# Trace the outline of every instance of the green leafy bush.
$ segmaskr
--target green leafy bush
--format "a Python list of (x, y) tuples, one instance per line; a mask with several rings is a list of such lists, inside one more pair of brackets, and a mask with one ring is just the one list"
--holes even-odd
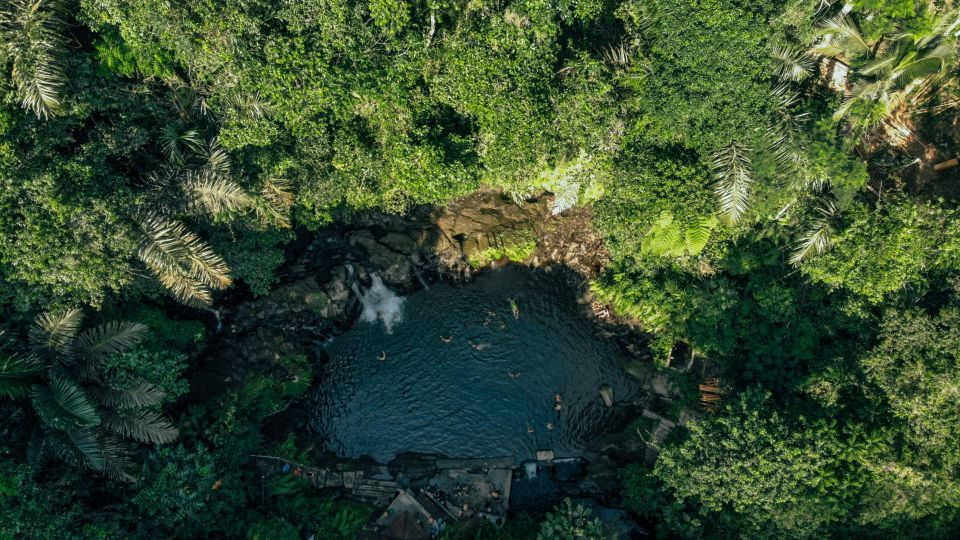
[(475, 268), (482, 268), (504, 257), (515, 262), (524, 262), (533, 254), (537, 245), (533, 230), (528, 228), (518, 228), (496, 235), (496, 245), (470, 255), (468, 259), (469, 264)]

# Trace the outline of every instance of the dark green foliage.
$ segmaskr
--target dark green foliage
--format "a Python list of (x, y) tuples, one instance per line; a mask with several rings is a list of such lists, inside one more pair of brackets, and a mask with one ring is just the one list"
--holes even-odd
[(624, 19), (639, 52), (636, 64), (639, 108), (643, 111), (642, 129), (651, 130), (647, 136), (661, 144), (682, 144), (706, 154), (714, 152), (735, 140), (752, 147), (765, 123), (769, 105), (769, 63), (766, 52), (768, 4), (728, 0), (700, 0), (692, 3), (678, 0), (655, 0), (623, 3), (617, 13)]
[(187, 355), (168, 349), (154, 351), (144, 348), (139, 348), (114, 355), (103, 362), (102, 369), (104, 383), (114, 389), (125, 389), (134, 388), (145, 382), (164, 396), (162, 402), (173, 402), (187, 391), (187, 383), (182, 377), (186, 364)]
[(542, 524), (536, 540), (603, 540), (610, 537), (605, 533), (603, 523), (597, 518), (592, 516), (592, 510), (580, 504), (574, 504), (569, 498), (565, 498), (558, 508), (548, 514)]
[(873, 210), (861, 204), (853, 208), (846, 228), (837, 235), (833, 250), (802, 268), (805, 274), (834, 288), (843, 287), (867, 298), (870, 302), (878, 303), (896, 292), (922, 293), (928, 290), (931, 273), (936, 274), (956, 267), (960, 251), (956, 212), (940, 205), (905, 199), (892, 201), (881, 209)]
[[(654, 356), (679, 394), (667, 413), (674, 418), (698, 401), (698, 375), (671, 371), (686, 363), (669, 356), (684, 349), (720, 373), (726, 406), (672, 432), (654, 466), (625, 469), (622, 497), (630, 510), (664, 537), (956, 537), (960, 528), (957, 436), (957, 277), (960, 267), (954, 170), (934, 174), (931, 165), (956, 153), (947, 135), (956, 126), (956, 1), (856, 0), (849, 2), (687, 0), (442, 2), (417, 0), (248, 0), (243, 2), (140, 0), (11, 0), (0, 8), (0, 312), (12, 330), (0, 338), (0, 445), (9, 448), (0, 458), (0, 537), (146, 537), (353, 538), (372, 509), (329, 499), (295, 477), (262, 475), (250, 467), (250, 455), (267, 451), (309, 463), (293, 436), (278, 447), (261, 428), (307, 395), (315, 368), (304, 352), (279, 351), (274, 363), (238, 368), (222, 389), (186, 383), (186, 374), (202, 371), (208, 311), (167, 307), (163, 292), (191, 307), (215, 307), (223, 291), (240, 281), (256, 296), (270, 293), (294, 234), (372, 211), (399, 213), (421, 204), (442, 204), (487, 184), (522, 202), (525, 195), (551, 190), (558, 210), (589, 203), (612, 260), (593, 286), (594, 295), (651, 332)], [(527, 516), (500, 529), (450, 527), (448, 538), (601, 538), (601, 525), (567, 501), (540, 526)], [(821, 78), (822, 54), (850, 65), (848, 91), (837, 91)], [(524, 259), (539, 239), (522, 236), (509, 254)], [(183, 445), (157, 448), (183, 430)]]
[(177, 531), (184, 535), (193, 536), (206, 528), (209, 521), (215, 518), (218, 511), (226, 511), (230, 506), (231, 490), (214, 488), (218, 478), (213, 456), (201, 446), (195, 451), (189, 451), (182, 445), (155, 450), (146, 461), (140, 475), (139, 488), (132, 500), (133, 504), (144, 517), (166, 530)]

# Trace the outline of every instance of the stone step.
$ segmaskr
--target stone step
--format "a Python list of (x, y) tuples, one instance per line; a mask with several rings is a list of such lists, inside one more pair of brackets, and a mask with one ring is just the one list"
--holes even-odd
[(355, 485), (353, 489), (354, 493), (368, 493), (391, 494), (395, 493), (397, 489), (396, 485), (392, 486), (370, 485), (361, 484), (359, 485)]
[(358, 486), (362, 485), (367, 486), (381, 486), (393, 489), (397, 487), (397, 482), (390, 480), (386, 480), (366, 478), (362, 478), (357, 480), (356, 485)]

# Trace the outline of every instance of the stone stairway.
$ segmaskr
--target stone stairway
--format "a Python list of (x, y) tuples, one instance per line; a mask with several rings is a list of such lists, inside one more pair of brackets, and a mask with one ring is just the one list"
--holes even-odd
[(398, 487), (397, 483), (391, 480), (381, 480), (362, 478), (354, 483), (352, 490), (352, 495), (359, 499), (366, 500), (378, 505), (385, 504), (395, 497)]
[(398, 484), (383, 470), (374, 471), (371, 477), (366, 477), (364, 471), (349, 471), (333, 470), (296, 463), (279, 457), (272, 456), (252, 455), (259, 469), (276, 474), (292, 474), (303, 478), (316, 487), (322, 489), (327, 488), (342, 489), (353, 497), (371, 502), (380, 505), (387, 503), (397, 494)]

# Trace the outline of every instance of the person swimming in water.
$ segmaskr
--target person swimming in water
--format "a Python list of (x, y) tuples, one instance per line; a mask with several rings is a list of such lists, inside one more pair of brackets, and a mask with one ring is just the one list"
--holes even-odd
[(513, 379), (517, 379), (521, 376), (521, 372), (508, 371), (507, 373), (510, 378)]
[(547, 430), (552, 431), (554, 428), (554, 424), (549, 422), (545, 424), (545, 426)]
[(520, 312), (517, 303), (515, 299), (509, 299), (509, 301), (511, 309), (513, 316), (515, 319), (519, 319)]
[(554, 408), (555, 411), (560, 411), (562, 407), (562, 398), (561, 396), (558, 392), (554, 397), (555, 401)]
[(377, 360), (382, 362), (386, 360), (387, 358), (387, 353), (384, 351), (382, 349), (380, 355), (378, 355)]
[(452, 335), (442, 335), (441, 334), (440, 339), (443, 343), (449, 343), (452, 341), (453, 337)]

